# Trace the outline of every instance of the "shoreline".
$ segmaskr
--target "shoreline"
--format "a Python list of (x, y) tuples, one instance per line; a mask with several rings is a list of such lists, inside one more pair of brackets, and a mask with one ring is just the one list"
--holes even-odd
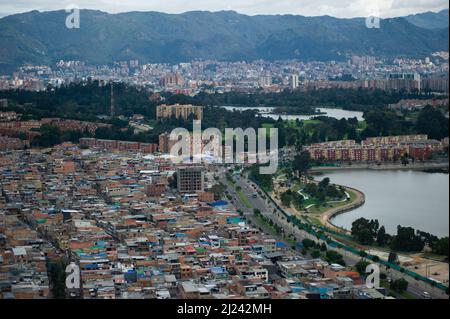
[(338, 166), (314, 166), (310, 168), (309, 172), (313, 174), (318, 173), (333, 171), (346, 170), (414, 170), (418, 171), (431, 170), (440, 170), (448, 172), (449, 166), (449, 162), (442, 162), (436, 163), (430, 162), (432, 163), (417, 163), (404, 165), (400, 163), (398, 164), (383, 164), (379, 165), (371, 163), (365, 164), (358, 164)]
[[(395, 165), (385, 165), (369, 168), (370, 165), (364, 164), (365, 165), (338, 167), (315, 167), (318, 169), (310, 171), (311, 175), (316, 176), (319, 176), (328, 172), (339, 171), (344, 174), (347, 171), (369, 170), (392, 171), (401, 170), (405, 171), (409, 170), (414, 171), (421, 171), (430, 174), (444, 174), (448, 175), (449, 173), (448, 169), (449, 167), (448, 163), (444, 163), (422, 163), (415, 165), (408, 165), (405, 167), (400, 168)], [(322, 225), (340, 233), (350, 234), (350, 230), (346, 228), (337, 225), (333, 223), (333, 218), (337, 216), (354, 210), (365, 204), (365, 194), (361, 191), (355, 188), (343, 185), (335, 184), (334, 185), (343, 187), (344, 189), (352, 191), (357, 195), (357, 198), (352, 202), (346, 205), (328, 209), (322, 213), (318, 219)]]
[(331, 220), (335, 217), (341, 214), (351, 211), (360, 207), (365, 204), (365, 194), (359, 190), (354, 188), (342, 185), (333, 184), (337, 186), (342, 186), (347, 192), (349, 191), (356, 194), (356, 198), (354, 201), (342, 206), (335, 207), (325, 211), (321, 214), (319, 219), (322, 225), (331, 229), (338, 232), (346, 234), (350, 234), (350, 231), (337, 225), (333, 224)]

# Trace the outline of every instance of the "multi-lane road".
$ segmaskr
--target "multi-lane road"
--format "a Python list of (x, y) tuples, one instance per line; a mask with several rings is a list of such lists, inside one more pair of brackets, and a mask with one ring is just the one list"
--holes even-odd
[[(261, 197), (258, 193), (259, 187), (246, 178), (239, 175), (234, 175), (234, 185), (225, 179), (225, 170), (220, 170), (218, 174), (220, 179), (227, 187), (228, 194), (231, 195), (232, 201), (236, 208), (243, 212), (244, 217), (254, 225), (256, 225), (266, 233), (270, 234), (270, 230), (256, 219), (254, 215), (254, 209), (258, 209), (265, 217), (269, 218), (276, 224), (282, 227), (286, 235), (292, 234), (300, 243), (305, 237), (317, 241), (322, 242), (322, 241), (304, 231), (299, 229), (286, 221), (282, 214), (269, 199)], [(448, 296), (442, 291), (423, 282), (416, 280), (405, 274), (392, 269), (388, 269), (379, 266), (392, 280), (403, 278), (409, 282), (408, 291), (416, 298), (424, 298), (426, 291), (431, 298), (448, 299)], [(361, 260), (360, 256), (349, 252), (343, 249), (339, 249), (333, 248), (343, 255), (344, 261), (350, 266), (354, 265)], [(248, 207), (243, 201), (236, 190), (236, 187), (240, 187), (241, 192), (248, 200), (252, 207)], [(286, 242), (278, 235), (278, 240), (283, 241), (290, 248), (290, 244)]]

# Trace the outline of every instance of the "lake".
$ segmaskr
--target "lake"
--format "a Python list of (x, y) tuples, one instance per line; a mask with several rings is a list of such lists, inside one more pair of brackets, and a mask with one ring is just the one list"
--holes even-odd
[[(275, 119), (276, 120), (280, 117), (284, 120), (297, 120), (295, 119), (304, 120), (308, 120), (320, 115), (297, 115), (279, 114), (274, 114), (273, 112), (275, 108), (273, 107), (247, 107), (225, 106), (219, 106), (231, 111), (236, 110), (242, 111), (249, 110), (257, 110), (260, 112), (261, 116)], [(355, 111), (351, 111), (339, 109), (331, 108), (317, 108), (318, 111), (325, 113), (321, 115), (331, 117), (338, 119), (346, 118), (347, 119), (356, 117), (359, 121), (363, 121), (363, 112)]]
[(396, 234), (397, 225), (408, 226), (440, 236), (448, 236), (449, 232), (449, 175), (441, 173), (428, 173), (417, 171), (394, 170), (396, 171), (357, 170), (359, 171), (339, 171), (329, 172), (316, 178), (330, 177), (331, 182), (355, 188), (366, 194), (366, 201), (364, 205), (352, 211), (339, 215), (332, 219), (332, 224), (350, 229), (353, 221), (360, 217), (368, 219), (378, 219), (381, 225), (385, 225), (387, 233)]

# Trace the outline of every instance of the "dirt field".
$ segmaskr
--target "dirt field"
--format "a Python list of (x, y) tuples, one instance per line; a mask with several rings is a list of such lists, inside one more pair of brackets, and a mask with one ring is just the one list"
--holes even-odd
[[(448, 286), (449, 282), (449, 264), (447, 263), (435, 261), (419, 257), (414, 260), (418, 263), (407, 268), (421, 275), (429, 277), (441, 282)], [(427, 272), (427, 267), (428, 269), (428, 275)]]

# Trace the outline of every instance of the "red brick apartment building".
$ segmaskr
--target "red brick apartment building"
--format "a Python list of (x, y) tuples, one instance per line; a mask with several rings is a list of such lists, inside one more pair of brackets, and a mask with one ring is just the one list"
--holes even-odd
[(79, 140), (81, 146), (84, 147), (102, 149), (112, 151), (132, 151), (146, 153), (153, 153), (157, 152), (158, 148), (158, 144), (149, 143), (145, 143), (125, 141), (110, 140), (90, 138), (82, 138)]
[(392, 161), (399, 158), (405, 154), (407, 154), (414, 159), (423, 160), (429, 159), (433, 153), (444, 149), (446, 144), (445, 140), (441, 141), (433, 140), (429, 140), (427, 135), (405, 135), (402, 136), (370, 137), (358, 144), (351, 140), (326, 142), (313, 144), (307, 148), (310, 155), (313, 160), (337, 161), (372, 162), (381, 162)]

